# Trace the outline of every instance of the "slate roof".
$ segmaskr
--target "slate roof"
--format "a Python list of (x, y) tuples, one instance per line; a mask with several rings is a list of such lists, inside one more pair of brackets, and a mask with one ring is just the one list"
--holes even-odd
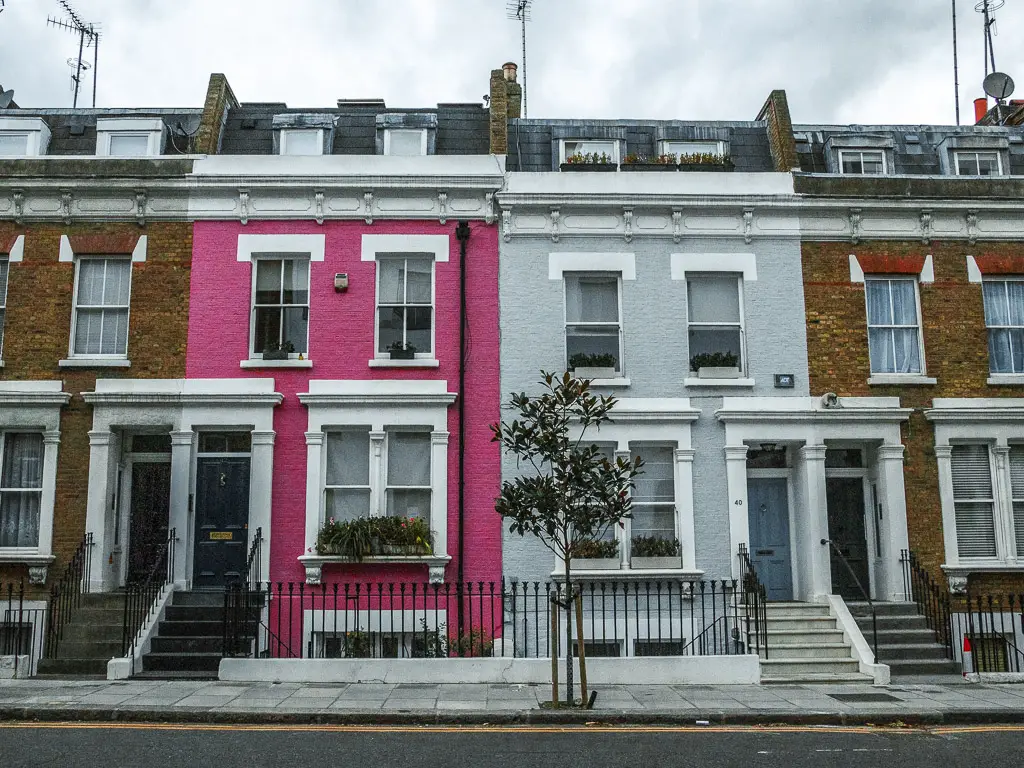
[(0, 117), (42, 117), (52, 133), (46, 155), (51, 156), (69, 155), (86, 156), (96, 156), (96, 118), (162, 118), (168, 128), (169, 136), (163, 155), (189, 154), (188, 138), (182, 131), (193, 134), (198, 128), (202, 113), (200, 109), (52, 109), (23, 108), (0, 110)]

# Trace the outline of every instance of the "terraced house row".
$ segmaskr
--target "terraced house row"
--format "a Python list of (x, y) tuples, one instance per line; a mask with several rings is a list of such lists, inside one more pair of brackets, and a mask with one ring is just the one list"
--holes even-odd
[[(585, 595), (584, 646), (589, 654), (630, 656), (759, 651), (761, 639), (740, 631), (752, 575), (768, 601), (766, 677), (849, 679), (883, 675), (856, 622), (870, 597), (884, 614), (880, 659), (893, 670), (944, 669), (964, 633), (988, 645), (993, 667), (1020, 667), (1024, 645), (1011, 601), (988, 612), (1000, 625), (956, 630), (966, 596), (1019, 594), (1024, 587), (1024, 153), (1023, 109), (1001, 106), (971, 127), (793, 125), (784, 91), (774, 91), (750, 122), (523, 119), (514, 64), (491, 73), (489, 103), (398, 110), (371, 99), (312, 109), (238, 101), (223, 75), (212, 75), (202, 109), (5, 109), (0, 118), (0, 581), (28, 585), (20, 605), (36, 612), (7, 626), (6, 644), (38, 648), (43, 670), (105, 669), (110, 658), (127, 657), (129, 673), (217, 669), (236, 589), (273, 583), (243, 610), (240, 654), (279, 656), (426, 655), (464, 643), (476, 654), (546, 655), (552, 643), (545, 595), (564, 568), (539, 542), (504, 531), (493, 504), (502, 480), (523, 471), (490, 440), (508, 392), (537, 390), (540, 371), (572, 371), (618, 399), (613, 422), (591, 437), (609, 456), (644, 457), (631, 521), (605, 534), (574, 568)], [(942, 595), (943, 614), (926, 610), (931, 592)]]

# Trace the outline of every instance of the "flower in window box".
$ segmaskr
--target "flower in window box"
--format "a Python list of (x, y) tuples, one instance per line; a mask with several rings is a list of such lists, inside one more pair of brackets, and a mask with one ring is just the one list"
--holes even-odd
[(734, 164), (728, 155), (709, 153), (680, 154), (678, 167), (680, 171), (734, 171)]
[(413, 344), (409, 343), (404, 344), (399, 341), (395, 341), (389, 346), (388, 350), (390, 354), (390, 359), (395, 360), (412, 360), (415, 358), (416, 348)]
[(561, 171), (615, 171), (618, 166), (612, 157), (605, 153), (598, 153), (576, 153), (567, 157), (565, 161), (560, 166)]
[(666, 154), (649, 156), (636, 153), (629, 153), (624, 157), (622, 170), (638, 172), (650, 171), (663, 172), (670, 171), (674, 173), (677, 169), (677, 157), (673, 154)]

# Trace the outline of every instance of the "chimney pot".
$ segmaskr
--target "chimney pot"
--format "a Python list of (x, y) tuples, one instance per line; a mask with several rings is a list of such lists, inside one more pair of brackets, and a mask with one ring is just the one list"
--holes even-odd
[(987, 115), (988, 111), (987, 97), (980, 97), (974, 100), (975, 117), (976, 123), (980, 123), (985, 116)]
[(518, 65), (513, 62), (506, 62), (502, 68), (505, 80), (509, 82), (516, 82)]

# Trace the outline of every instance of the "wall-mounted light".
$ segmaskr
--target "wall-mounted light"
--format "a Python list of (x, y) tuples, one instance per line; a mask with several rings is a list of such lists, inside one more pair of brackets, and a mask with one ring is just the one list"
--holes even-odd
[(348, 290), (349, 281), (347, 273), (336, 273), (334, 277), (334, 288), (336, 292), (344, 292)]

